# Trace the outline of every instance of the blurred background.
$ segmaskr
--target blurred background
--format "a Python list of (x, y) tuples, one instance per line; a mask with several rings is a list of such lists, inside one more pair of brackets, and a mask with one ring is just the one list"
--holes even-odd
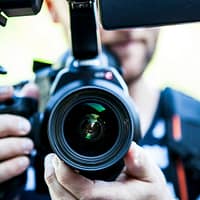
[[(0, 85), (13, 84), (17, 83), (23, 80), (33, 79), (34, 75), (32, 71), (32, 67), (33, 59), (39, 59), (47, 62), (54, 63), (66, 49), (69, 45), (63, 34), (62, 27), (59, 25), (52, 22), (51, 17), (48, 12), (44, 3), (41, 12), (35, 16), (10, 18), (8, 20), (7, 27), (0, 27), (0, 66), (3, 66), (9, 73), (5, 76), (0, 75)], [(200, 99), (200, 80), (199, 76), (200, 72), (200, 23), (194, 23), (190, 24), (180, 25), (162, 27), (155, 56), (145, 74), (152, 81), (161, 86), (159, 87), (172, 86)]]

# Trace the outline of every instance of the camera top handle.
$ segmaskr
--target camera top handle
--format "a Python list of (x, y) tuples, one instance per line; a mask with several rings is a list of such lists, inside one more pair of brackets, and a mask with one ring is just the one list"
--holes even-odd
[(72, 52), (75, 59), (80, 60), (85, 60), (94, 58), (98, 55), (99, 51), (99, 44), (97, 28), (96, 11), (96, 1), (94, 0), (67, 0), (69, 4), (70, 26), (71, 34)]

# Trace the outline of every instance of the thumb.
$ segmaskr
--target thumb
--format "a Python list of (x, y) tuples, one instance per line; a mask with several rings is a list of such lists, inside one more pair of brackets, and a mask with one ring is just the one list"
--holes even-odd
[(12, 87), (10, 86), (0, 86), (0, 101), (5, 101), (7, 99), (12, 97), (14, 93), (14, 91)]
[(161, 170), (158, 167), (148, 156), (143, 148), (139, 146), (135, 143), (133, 142), (129, 150), (124, 159), (125, 164), (126, 168), (126, 172), (128, 176), (134, 177), (140, 180), (151, 182), (155, 181), (159, 178), (157, 177), (163, 177)]
[(20, 94), (20, 96), (26, 97), (30, 97), (35, 99), (39, 99), (40, 93), (39, 95), (39, 90), (36, 84), (32, 83), (29, 83), (25, 85), (21, 90), (19, 94)]

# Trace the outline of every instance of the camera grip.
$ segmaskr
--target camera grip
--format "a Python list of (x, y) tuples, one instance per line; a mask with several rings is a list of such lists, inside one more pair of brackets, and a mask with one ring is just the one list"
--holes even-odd
[[(0, 114), (10, 114), (19, 115), (24, 117), (28, 119), (36, 112), (37, 112), (38, 104), (37, 100), (32, 98), (26, 97), (14, 97), (12, 98), (2, 102), (0, 102)], [(16, 194), (22, 190), (26, 181), (26, 173), (24, 173), (7, 181), (0, 184), (0, 199), (9, 199), (13, 198)]]
[(38, 105), (38, 101), (35, 99), (28, 97), (14, 97), (12, 98), (7, 100), (0, 103), (0, 114), (10, 114), (19, 115), (28, 118), (34, 114), (36, 111), (37, 113)]

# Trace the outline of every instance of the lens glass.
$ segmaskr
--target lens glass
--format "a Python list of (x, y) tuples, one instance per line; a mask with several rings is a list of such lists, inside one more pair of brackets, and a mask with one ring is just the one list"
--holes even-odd
[(72, 108), (69, 113), (65, 116), (64, 125), (63, 130), (64, 128), (64, 133), (65, 139), (68, 144), (73, 150), (82, 155), (89, 156), (97, 156), (102, 154), (108, 151), (114, 144), (118, 136), (118, 122), (116, 116), (111, 107), (98, 102), (83, 102), (85, 103), (80, 103)]

